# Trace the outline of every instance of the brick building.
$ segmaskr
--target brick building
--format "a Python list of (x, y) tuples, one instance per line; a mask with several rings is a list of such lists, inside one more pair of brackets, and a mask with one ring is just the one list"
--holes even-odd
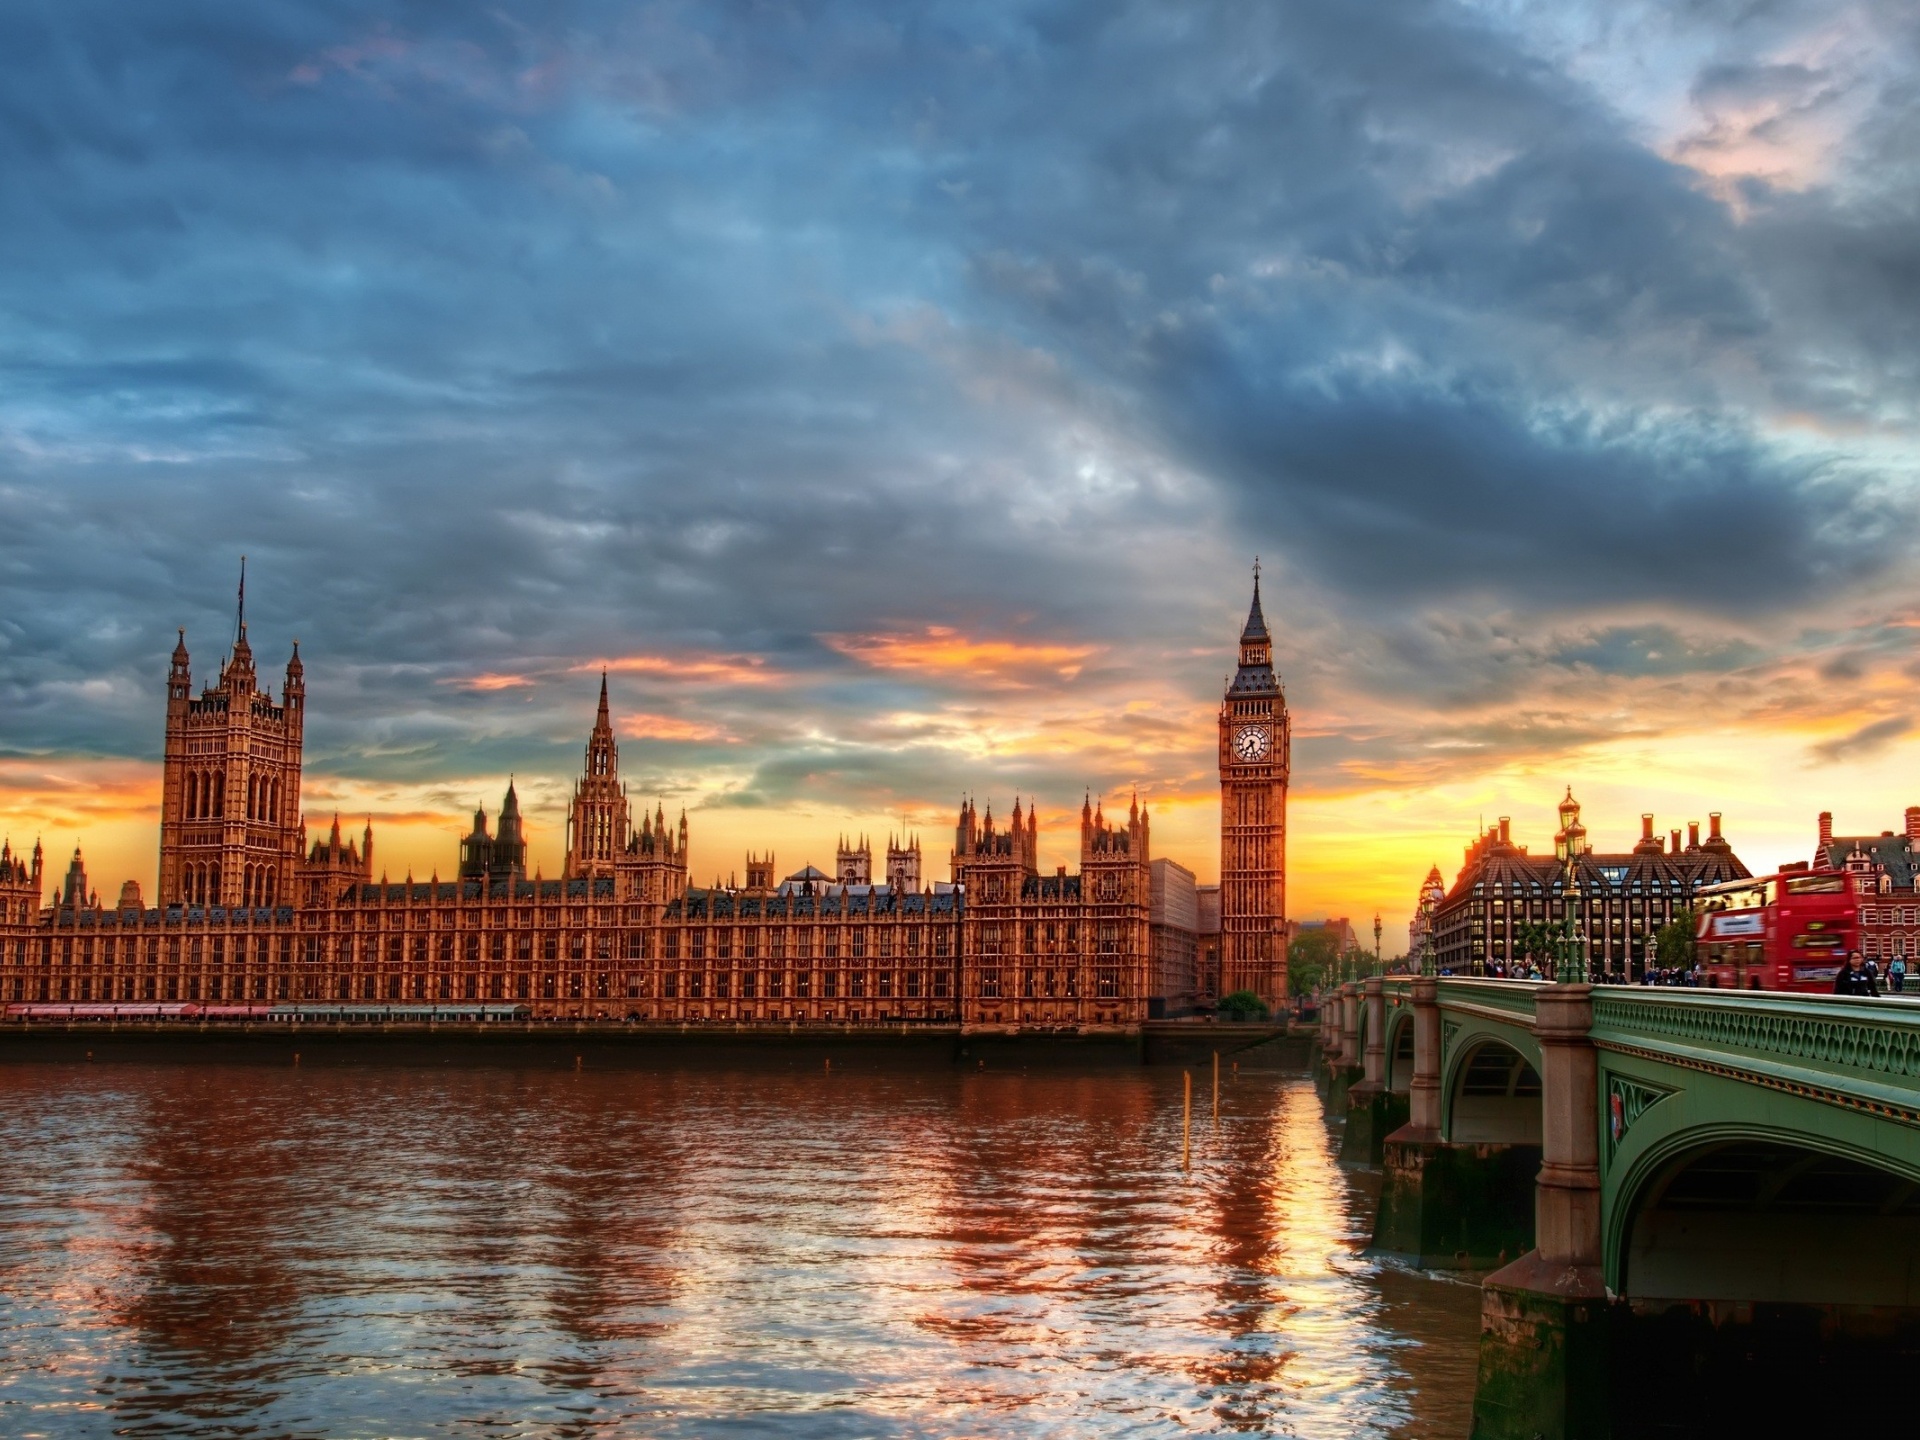
[(1818, 837), (1812, 864), (1816, 871), (1844, 871), (1853, 877), (1859, 908), (1859, 936), (1863, 955), (1883, 965), (1897, 955), (1911, 963), (1920, 953), (1920, 806), (1906, 807), (1902, 832), (1884, 831), (1872, 836), (1834, 836), (1831, 812), (1822, 812), (1818, 818)]
[(1431, 925), (1438, 966), (1455, 974), (1480, 974), (1495, 966), (1514, 967), (1522, 958), (1514, 939), (1520, 925), (1574, 919), (1594, 967), (1603, 973), (1641, 975), (1656, 931), (1676, 914), (1688, 911), (1699, 888), (1750, 874), (1722, 833), (1719, 812), (1711, 814), (1709, 836), (1702, 841), (1697, 823), (1690, 824), (1685, 846), (1677, 829), (1666, 843), (1654, 832), (1653, 815), (1643, 815), (1640, 840), (1626, 852), (1602, 853), (1592, 850), (1571, 789), (1557, 808), (1560, 822), (1553, 856), (1534, 856), (1513, 841), (1509, 818), (1504, 817), (1467, 847), (1457, 880), (1433, 909)]

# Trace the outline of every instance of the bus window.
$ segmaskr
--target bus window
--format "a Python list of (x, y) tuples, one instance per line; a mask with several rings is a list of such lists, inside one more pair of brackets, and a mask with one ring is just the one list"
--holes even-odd
[(1840, 874), (1822, 874), (1786, 878), (1783, 883), (1786, 893), (1791, 895), (1836, 894), (1847, 893), (1847, 876)]

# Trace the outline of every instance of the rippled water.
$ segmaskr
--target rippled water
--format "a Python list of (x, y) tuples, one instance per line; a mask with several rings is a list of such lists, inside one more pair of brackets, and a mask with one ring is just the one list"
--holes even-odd
[(634, 1071), (17, 1062), (0, 1065), (0, 1430), (6, 1436), (1150, 1436), (1259, 1431), (1305, 1436), (1466, 1434), (1479, 1300), (1473, 1287), (1384, 1269), (1360, 1258), (1373, 1201), (1333, 1160), (1333, 1138), (1310, 1083), (1286, 1076), (1229, 1076), (1217, 1126), (1197, 1073), (1192, 1172), (1180, 1171), (1181, 1073), (1173, 1068), (1079, 1073)]

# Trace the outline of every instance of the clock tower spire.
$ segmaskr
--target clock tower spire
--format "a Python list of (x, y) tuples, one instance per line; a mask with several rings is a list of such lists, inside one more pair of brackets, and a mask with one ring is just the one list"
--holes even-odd
[(1285, 824), (1290, 758), (1290, 722), (1281, 688), (1272, 666), (1272, 644), (1262, 608), (1256, 559), (1252, 604), (1240, 638), (1238, 669), (1225, 694), (1219, 717), (1219, 760), (1221, 784), (1221, 994), (1253, 991), (1276, 1012), (1286, 999)]

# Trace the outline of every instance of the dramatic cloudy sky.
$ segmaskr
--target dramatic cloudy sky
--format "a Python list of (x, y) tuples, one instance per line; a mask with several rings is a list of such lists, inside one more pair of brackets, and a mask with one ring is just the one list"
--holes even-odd
[(1420, 876), (1500, 813), (1537, 844), (1571, 782), (1602, 845), (1719, 811), (1755, 866), (1806, 853), (1816, 810), (1877, 833), (1920, 797), (1912, 697), (1920, 661), (1913, 527), (1920, 439), (1920, 14), (1910, 4), (1742, 3), (831, 4), (58, 3), (0, 9), (0, 830), (63, 851), (84, 837), (101, 884), (151, 876), (165, 655), (184, 624), (200, 678), (219, 664), (243, 551), (254, 643), (275, 670), (297, 634), (310, 677), (309, 814), (372, 815), (391, 869), (448, 867), (465, 813), (519, 775), (549, 872), (601, 665), (609, 665), (632, 793), (692, 814), (697, 877), (737, 870), (749, 844), (823, 861), (840, 829), (915, 826), (942, 867), (955, 801), (1041, 797), (1044, 863), (1071, 862), (1066, 825), (1085, 791), (1151, 803), (1160, 852), (1216, 872), (1212, 720), (1258, 553), (1295, 724), (1294, 912), (1385, 913), (1392, 947)]

